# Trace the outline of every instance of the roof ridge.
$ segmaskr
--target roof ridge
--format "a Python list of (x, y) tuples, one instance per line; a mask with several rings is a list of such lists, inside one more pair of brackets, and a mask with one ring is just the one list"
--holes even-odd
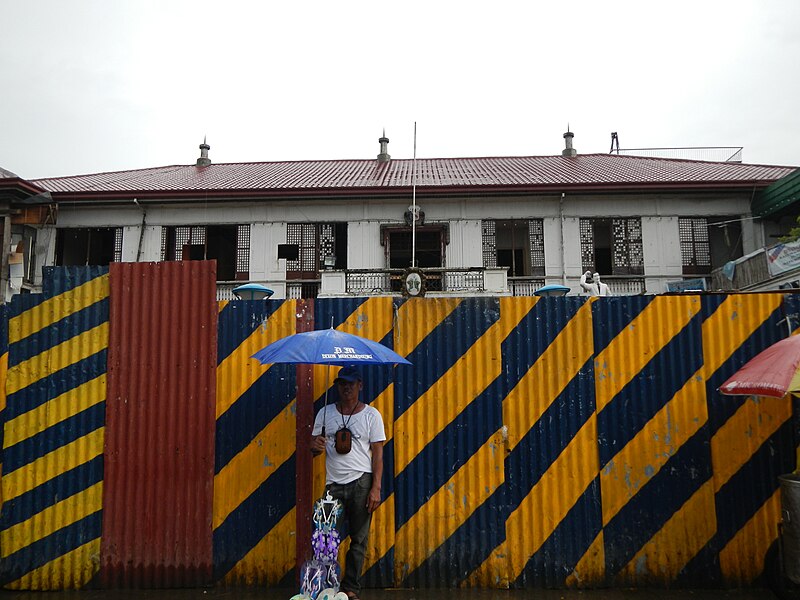
[[(797, 168), (797, 166), (753, 163), (744, 163), (650, 156), (626, 155), (598, 152), (579, 154), (575, 157), (565, 157), (559, 154), (553, 155), (494, 156), (430, 157), (417, 157), (415, 161), (430, 161), (434, 162), (449, 161), (468, 162), (481, 161), (502, 161), (536, 159), (554, 159), (568, 161), (574, 161), (589, 157), (594, 158), (609, 157), (616, 161), (641, 161), (707, 165), (729, 165), (734, 167)], [(75, 175), (30, 179), (27, 181), (36, 182), (60, 181), (91, 177), (100, 177), (108, 175), (139, 174), (150, 172), (154, 175), (182, 169), (212, 169), (216, 167), (232, 167), (236, 166), (269, 165), (359, 163), (364, 164), (377, 163), (375, 159), (365, 158), (361, 159), (311, 159), (268, 161), (243, 161), (216, 163), (200, 168), (196, 164), (176, 165), (178, 164), (132, 169), (127, 169)], [(414, 158), (394, 158), (389, 162), (380, 166), (385, 166), (394, 163), (412, 163)]]

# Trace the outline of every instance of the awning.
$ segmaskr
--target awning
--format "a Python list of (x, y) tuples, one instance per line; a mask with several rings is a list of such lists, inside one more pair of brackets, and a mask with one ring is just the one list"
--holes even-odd
[(757, 217), (762, 217), (770, 215), (790, 206), (796, 202), (800, 201), (800, 168), (792, 173), (778, 180), (757, 194), (752, 202), (751, 209), (753, 215)]

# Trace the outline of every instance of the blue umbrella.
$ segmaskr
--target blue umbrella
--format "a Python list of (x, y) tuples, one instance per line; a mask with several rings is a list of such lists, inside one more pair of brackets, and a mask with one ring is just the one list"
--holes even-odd
[(257, 359), (263, 364), (285, 363), (298, 364), (355, 365), (364, 364), (411, 364), (408, 360), (381, 344), (362, 337), (338, 331), (332, 328), (295, 334), (281, 339), (256, 352), (252, 357)]
[[(273, 342), (251, 356), (264, 364), (313, 364), (336, 365), (386, 364), (411, 364), (408, 360), (381, 344), (362, 337), (338, 331), (332, 328), (295, 334)], [(325, 397), (323, 410), (327, 409), (327, 399), (329, 383), (329, 368), (326, 373)], [(325, 435), (324, 426), (321, 435)]]

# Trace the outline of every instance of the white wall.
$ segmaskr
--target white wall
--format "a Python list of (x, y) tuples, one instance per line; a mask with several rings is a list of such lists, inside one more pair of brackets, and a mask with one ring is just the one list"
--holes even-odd
[[(642, 216), (644, 260), (649, 292), (662, 292), (664, 280), (680, 278), (682, 274), (677, 217), (749, 214), (749, 194), (663, 194), (564, 194), (563, 202), (560, 194), (498, 198), (456, 197), (435, 200), (418, 196), (418, 204), (425, 213), (426, 223), (448, 222), (451, 241), (446, 248), (447, 267), (482, 267), (481, 219), (542, 219), (544, 223), (546, 277), (549, 283), (561, 282), (562, 274), (566, 273), (569, 285), (576, 287), (581, 271), (579, 218)], [(336, 199), (331, 200), (236, 203), (207, 203), (200, 199), (192, 205), (145, 205), (144, 210), (133, 204), (116, 207), (63, 207), (58, 214), (58, 227), (123, 227), (123, 261), (158, 261), (161, 257), (161, 226), (251, 223), (250, 270), (251, 279), (277, 289), (285, 277), (285, 261), (277, 259), (277, 245), (286, 242), (286, 222), (348, 222), (348, 268), (385, 268), (385, 251), (380, 239), (382, 224), (404, 225), (403, 214), (411, 202), (406, 199)], [(763, 233), (759, 223), (746, 218), (743, 222), (743, 243), (745, 253), (763, 245)], [(48, 264), (54, 264), (54, 238), (50, 226), (41, 230), (37, 240), (37, 250)], [(142, 231), (143, 216), (147, 224)]]

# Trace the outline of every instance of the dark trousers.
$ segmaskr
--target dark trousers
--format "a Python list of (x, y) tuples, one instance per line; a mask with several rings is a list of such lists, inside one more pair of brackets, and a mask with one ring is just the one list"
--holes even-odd
[(350, 538), (350, 544), (345, 561), (345, 573), (340, 587), (341, 591), (359, 593), (361, 589), (361, 578), (366, 551), (366, 547), (372, 515), (367, 510), (367, 499), (372, 483), (372, 473), (365, 473), (359, 478), (352, 482), (342, 485), (333, 483), (327, 486), (332, 496), (340, 501), (343, 507), (343, 512), (336, 529), (341, 529), (341, 519), (346, 519)]

